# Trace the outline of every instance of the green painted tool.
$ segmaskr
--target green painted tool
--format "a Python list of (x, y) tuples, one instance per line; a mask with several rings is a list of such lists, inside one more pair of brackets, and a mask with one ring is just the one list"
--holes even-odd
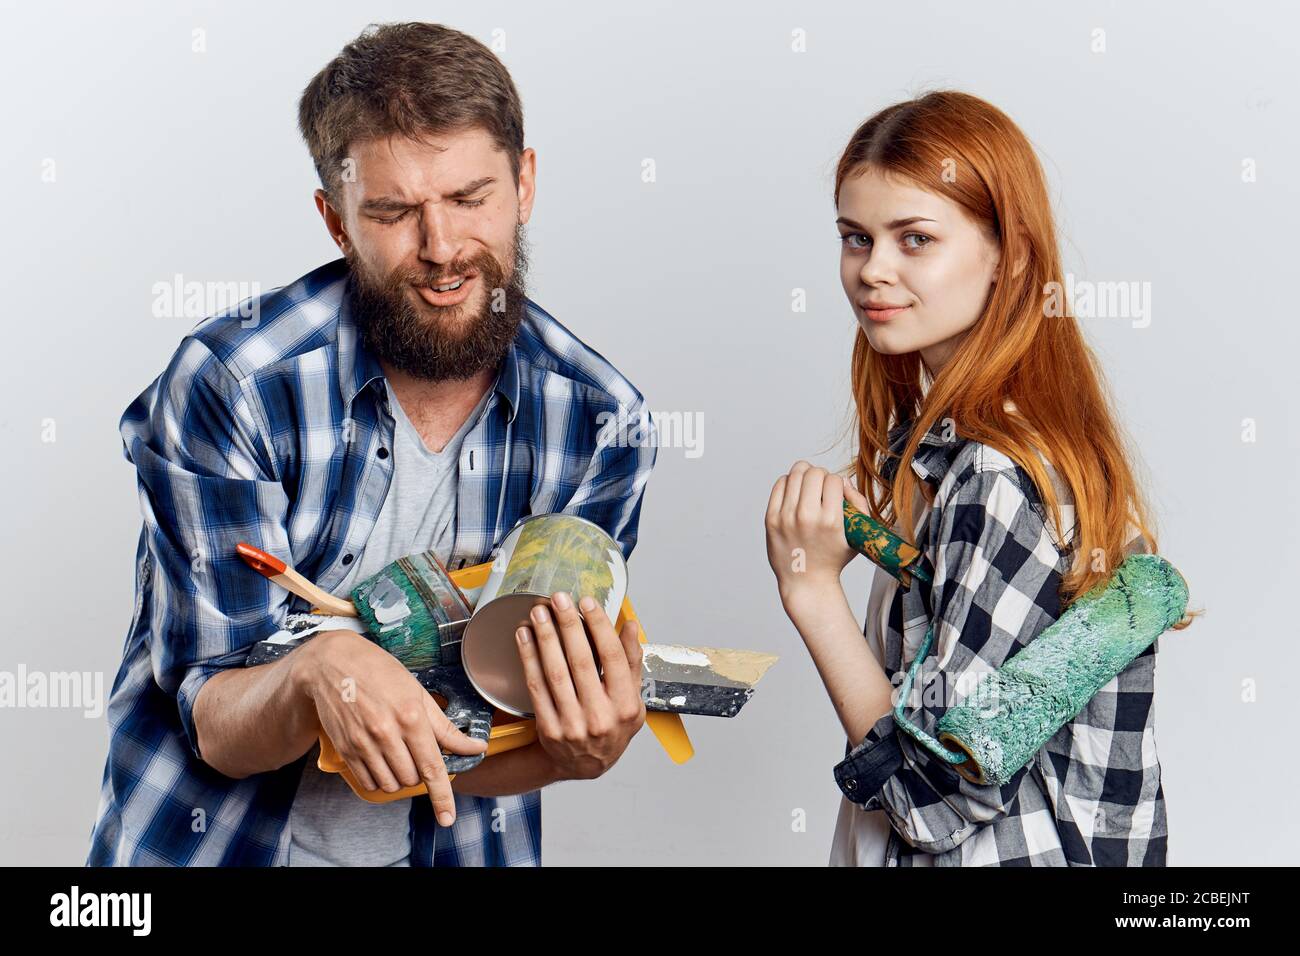
[[(894, 713), (896, 725), (974, 784), (1001, 784), (1011, 779), (1062, 726), (1079, 714), (1095, 694), (1186, 613), (1189, 588), (1179, 572), (1160, 555), (1136, 554), (1127, 557), (1106, 585), (1078, 599), (1058, 619), (995, 672), (983, 675), (971, 693), (944, 713), (935, 727), (938, 740), (905, 718), (904, 707), (920, 667), (933, 643), (934, 628), (932, 623), (900, 688)], [(912, 577), (932, 581), (932, 570), (923, 556), (882, 524), (856, 510), (845, 501), (845, 529), (850, 544), (896, 578), (906, 590)]]
[(459, 663), (460, 642), (474, 609), (452, 580), (449, 572), (431, 550), (398, 559), (358, 584), (351, 593), (357, 613), (375, 642), (401, 660), (406, 667), (416, 671), (444, 663)]
[(905, 591), (909, 588), (913, 577), (928, 582), (932, 580), (932, 569), (922, 552), (908, 543), (900, 536), (880, 522), (856, 508), (846, 499), (843, 505), (845, 533), (848, 544), (897, 579)]

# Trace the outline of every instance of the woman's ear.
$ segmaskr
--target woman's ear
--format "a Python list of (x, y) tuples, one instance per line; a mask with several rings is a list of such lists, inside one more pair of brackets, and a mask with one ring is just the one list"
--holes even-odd
[[(1019, 254), (1016, 258), (1012, 270), (1012, 278), (1019, 278), (1027, 266), (1028, 252), (1023, 243)], [(999, 244), (993, 255), (993, 262), (992, 271), (996, 275), (997, 267), (1001, 260), (1003, 249)]]
[(1015, 234), (1016, 241), (1015, 246), (1016, 257), (1013, 266), (1013, 278), (1019, 278), (1024, 271), (1028, 263), (1030, 245), (1022, 231), (1017, 230)]

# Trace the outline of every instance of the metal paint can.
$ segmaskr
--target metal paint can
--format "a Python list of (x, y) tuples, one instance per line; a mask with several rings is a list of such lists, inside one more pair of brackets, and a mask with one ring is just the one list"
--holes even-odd
[(517, 628), (530, 623), (529, 614), (536, 604), (548, 604), (551, 593), (566, 591), (575, 603), (588, 595), (602, 605), (610, 621), (616, 622), (627, 591), (627, 567), (619, 544), (599, 526), (583, 518), (566, 514), (529, 515), (519, 520), (501, 543), (462, 640), (461, 659), (468, 679), (483, 698), (505, 712), (522, 717), (534, 716), (515, 636)]

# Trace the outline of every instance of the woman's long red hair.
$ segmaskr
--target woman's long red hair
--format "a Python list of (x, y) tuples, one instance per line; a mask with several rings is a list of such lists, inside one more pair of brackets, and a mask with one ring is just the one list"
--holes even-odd
[[(836, 167), (835, 202), (845, 180), (869, 167), (955, 201), (999, 243), (1001, 252), (994, 285), (985, 310), (940, 372), (930, 383), (919, 352), (891, 355), (875, 351), (859, 327), (852, 355), (852, 380), (857, 414), (856, 483), (869, 501), (874, 517), (890, 524), (901, 515), (903, 529), (915, 527), (912, 505), (919, 480), (910, 466), (921, 436), (940, 418), (949, 417), (958, 435), (999, 449), (1028, 472), (1046, 503), (1061, 540), (1067, 536), (1053, 484), (1037, 453), (1041, 451), (1070, 490), (1075, 507), (1074, 562), (1061, 584), (1062, 607), (1107, 580), (1124, 557), (1134, 526), (1158, 552), (1150, 511), (1130, 465), (1130, 456), (1104, 391), (1104, 374), (1067, 304), (1064, 315), (1048, 314), (1043, 294), (1064, 281), (1045, 178), (1032, 146), (1012, 120), (994, 106), (965, 92), (941, 91), (887, 107), (857, 128)], [(914, 423), (891, 486), (881, 476), (889, 428), (908, 420)]]

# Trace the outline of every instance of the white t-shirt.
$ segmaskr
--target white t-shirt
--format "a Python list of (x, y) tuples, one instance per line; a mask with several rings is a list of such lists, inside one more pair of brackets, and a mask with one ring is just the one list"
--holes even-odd
[[(449, 561), (454, 544), (456, 501), (459, 473), (459, 455), (463, 440), (479, 419), (491, 394), (490, 388), (441, 452), (430, 452), (389, 386), (387, 403), (395, 420), (392, 480), (374, 528), (365, 548), (334, 593), (346, 597), (356, 585), (398, 558), (432, 549), (443, 562)], [(410, 853), (409, 798), (382, 803), (370, 803), (357, 796), (340, 774), (322, 772), (318, 767), (319, 743), (308, 756), (290, 814), (288, 866), (408, 866)]]

